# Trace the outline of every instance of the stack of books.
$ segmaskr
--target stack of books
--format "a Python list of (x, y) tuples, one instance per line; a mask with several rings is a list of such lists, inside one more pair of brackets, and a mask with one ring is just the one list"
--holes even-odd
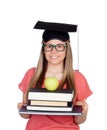
[(47, 89), (43, 88), (32, 88), (29, 90), (28, 97), (29, 103), (27, 104), (26, 109), (29, 110), (44, 111), (50, 111), (50, 112), (54, 111), (58, 112), (56, 111), (62, 112), (66, 111), (68, 112), (72, 111), (73, 105), (72, 100), (74, 95), (74, 91), (70, 89), (65, 89), (53, 91), (48, 91)]

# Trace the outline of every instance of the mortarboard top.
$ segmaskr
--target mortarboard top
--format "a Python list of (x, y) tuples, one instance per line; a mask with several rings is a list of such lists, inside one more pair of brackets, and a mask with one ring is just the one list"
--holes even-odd
[(35, 24), (34, 29), (41, 29), (45, 30), (42, 36), (43, 41), (47, 42), (48, 41), (54, 39), (58, 39), (64, 41), (66, 41), (70, 39), (68, 32), (77, 32), (77, 25), (71, 24), (60, 23), (52, 22), (47, 22), (39, 21)]
[(53, 22), (55, 23), (52, 22), (47, 22), (39, 21), (35, 24), (34, 29), (40, 29), (54, 31), (68, 32), (76, 32), (77, 30), (77, 25), (72, 24), (58, 23)]

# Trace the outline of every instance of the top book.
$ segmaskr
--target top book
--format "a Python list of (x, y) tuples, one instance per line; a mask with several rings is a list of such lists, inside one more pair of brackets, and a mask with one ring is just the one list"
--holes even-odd
[(29, 91), (28, 96), (28, 100), (41, 100), (56, 101), (64, 101), (71, 102), (73, 98), (74, 94), (74, 91), (71, 89), (64, 89), (53, 91), (48, 91), (47, 89), (43, 88), (31, 88)]

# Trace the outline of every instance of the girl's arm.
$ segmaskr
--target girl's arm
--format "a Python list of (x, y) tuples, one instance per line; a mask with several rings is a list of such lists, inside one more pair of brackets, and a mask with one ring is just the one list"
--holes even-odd
[(81, 102), (76, 102), (75, 106), (76, 105), (82, 105), (83, 109), (82, 114), (81, 116), (74, 116), (74, 119), (75, 123), (80, 124), (84, 122), (85, 122), (85, 121), (87, 117), (88, 108), (88, 104), (87, 104), (85, 99)]
[[(25, 94), (23, 94), (23, 102), (17, 104), (17, 107), (19, 111), (22, 107), (23, 106), (27, 105), (26, 104), (25, 98)], [(29, 114), (25, 114), (19, 113), (21, 117), (25, 119), (28, 119), (32, 116)]]
[[(19, 113), (22, 118), (26, 119), (30, 118), (31, 115), (29, 114), (25, 114)], [(19, 103), (18, 102), (17, 107), (19, 111), (22, 107), (22, 106), (26, 105), (23, 103)]]

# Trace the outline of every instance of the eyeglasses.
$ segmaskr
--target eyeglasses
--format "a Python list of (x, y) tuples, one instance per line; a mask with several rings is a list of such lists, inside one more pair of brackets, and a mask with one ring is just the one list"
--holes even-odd
[(55, 45), (51, 44), (43, 44), (43, 46), (41, 47), (43, 47), (45, 51), (52, 51), (54, 47), (58, 52), (60, 52), (64, 51), (67, 46), (68, 45), (60, 44)]

